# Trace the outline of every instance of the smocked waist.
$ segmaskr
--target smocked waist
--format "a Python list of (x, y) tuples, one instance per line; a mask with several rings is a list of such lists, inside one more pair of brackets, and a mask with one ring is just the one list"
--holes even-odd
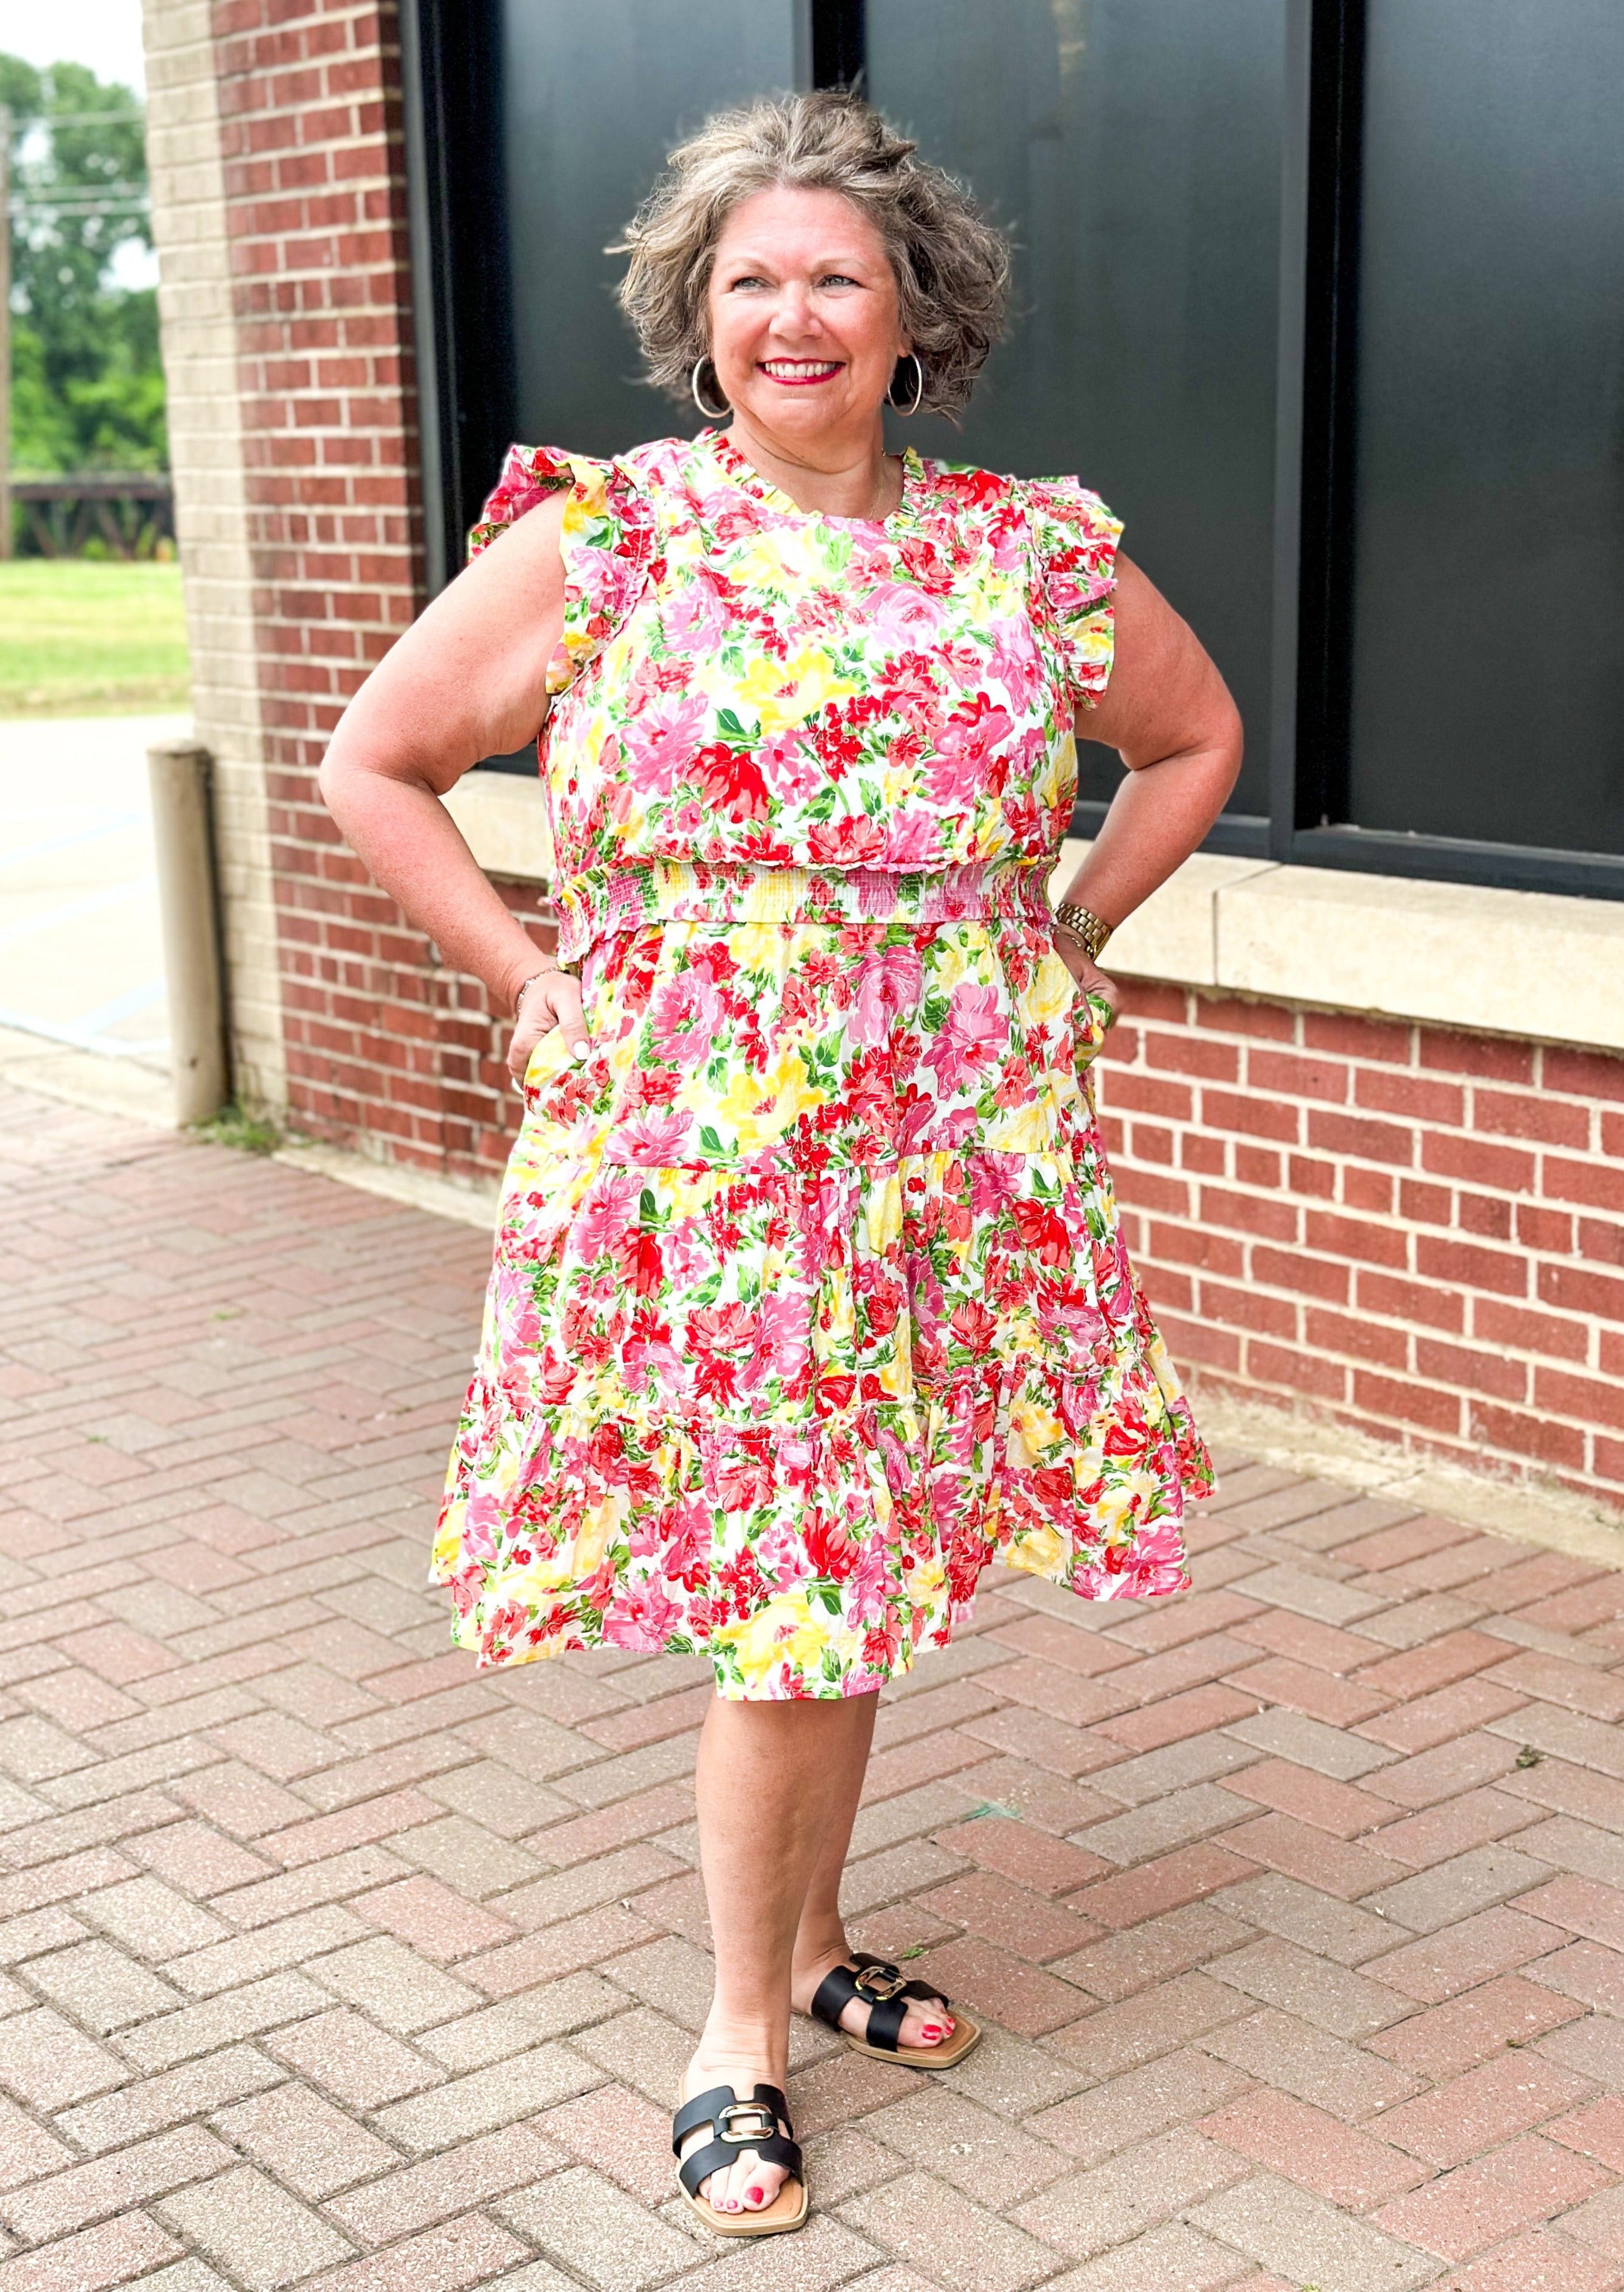
[(942, 924), (975, 917), (1047, 923), (1051, 915), (1047, 885), (1056, 855), (959, 864), (930, 870), (740, 866), (652, 861), (580, 874), (553, 886), (561, 958), (572, 961), (602, 937), (656, 920), (727, 924)]

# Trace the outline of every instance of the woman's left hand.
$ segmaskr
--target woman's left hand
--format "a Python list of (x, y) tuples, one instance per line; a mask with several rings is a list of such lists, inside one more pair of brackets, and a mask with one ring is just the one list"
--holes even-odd
[(1080, 941), (1067, 932), (1055, 932), (1054, 940), (1054, 949), (1071, 972), (1081, 992), (1096, 996), (1109, 1005), (1114, 1021), (1120, 1000), (1119, 985), (1102, 971), (1089, 956)]

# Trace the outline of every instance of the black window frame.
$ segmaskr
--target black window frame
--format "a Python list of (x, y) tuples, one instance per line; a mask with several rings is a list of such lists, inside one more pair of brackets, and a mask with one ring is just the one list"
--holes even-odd
[[(1303, 866), (1624, 900), (1624, 856), (1363, 829), (1348, 822), (1353, 504), (1365, 0), (1285, 0), (1286, 84), (1281, 226), (1269, 815), (1224, 814), (1205, 843), (1207, 851)], [(507, 301), (502, 159), (488, 125), (501, 115), (499, 0), (400, 0), (400, 20), (420, 426), (426, 585), (432, 596), (458, 568), (465, 539), (513, 433), (512, 327)], [(798, 0), (800, 77), (806, 86), (861, 85), (865, 51), (864, 0)], [(1073, 833), (1095, 834), (1106, 806), (1082, 801), (1073, 815)]]

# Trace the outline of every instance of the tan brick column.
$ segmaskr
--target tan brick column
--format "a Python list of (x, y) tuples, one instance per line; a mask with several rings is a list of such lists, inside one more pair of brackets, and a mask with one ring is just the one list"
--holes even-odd
[(150, 167), (170, 440), (198, 734), (217, 757), (217, 819), (237, 1091), (243, 1104), (275, 1113), (287, 1106), (287, 1076), (249, 541), (248, 509), (216, 62), (210, 0), (144, 0)]

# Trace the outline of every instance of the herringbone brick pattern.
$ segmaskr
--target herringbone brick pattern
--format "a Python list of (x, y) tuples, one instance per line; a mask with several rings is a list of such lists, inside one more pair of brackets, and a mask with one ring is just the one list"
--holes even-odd
[(0, 2292), (93, 2292), (138, 2278), (173, 2292), (456, 2292), (472, 2286), (971, 2291), (1290, 2292), (1610, 2292), (1624, 2284), (1624, 1575), (1233, 1460), (1197, 1532), (1199, 1589), (1179, 1601), (1098, 1609), (1007, 1578), (982, 1596), (978, 1629), (887, 1698), (849, 1884), (860, 1940), (906, 1957), (988, 2019), (984, 2046), (940, 2078), (861, 2060), (801, 2024), (791, 2086), (818, 2216), (804, 2234), (748, 2252), (713, 2247), (672, 2199), (665, 2120), (709, 1986), (689, 1780), (706, 1675), (697, 1665), (620, 1657), (476, 1676), (422, 1581), (433, 1493), (475, 1330), (487, 1251), (480, 1234), (296, 1172), (12, 1094), (0, 1099), (5, 1524), (0, 1550)]

